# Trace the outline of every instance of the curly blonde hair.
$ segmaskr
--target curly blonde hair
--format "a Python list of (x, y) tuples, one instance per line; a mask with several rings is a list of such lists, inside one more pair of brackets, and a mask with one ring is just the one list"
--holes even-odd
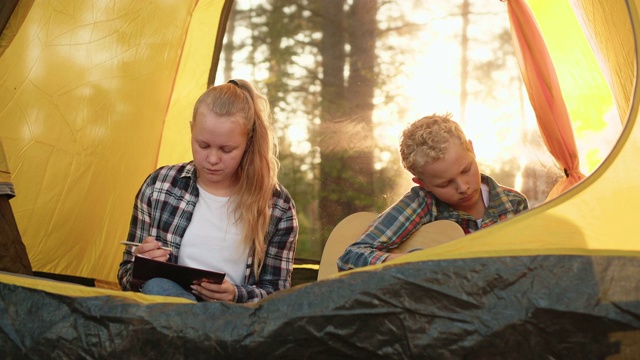
[(466, 150), (472, 152), (472, 148), (459, 124), (452, 120), (450, 112), (442, 115), (436, 114), (424, 117), (410, 124), (402, 133), (400, 144), (400, 153), (403, 167), (416, 177), (422, 178), (421, 172), (423, 167), (445, 157), (450, 141), (454, 139), (464, 146)]
[(265, 237), (269, 224), (274, 191), (278, 184), (277, 178), (279, 167), (277, 143), (272, 125), (272, 113), (267, 98), (263, 95), (248, 81), (237, 79), (224, 84), (209, 88), (197, 101), (194, 108), (193, 119), (194, 121), (200, 108), (204, 108), (219, 116), (232, 116), (239, 114), (248, 133), (247, 146), (238, 168), (238, 175), (239, 182), (233, 205), (234, 216), (243, 223), (245, 244), (253, 248), (254, 259), (253, 264), (255, 271), (258, 275), (264, 262), (266, 248)]

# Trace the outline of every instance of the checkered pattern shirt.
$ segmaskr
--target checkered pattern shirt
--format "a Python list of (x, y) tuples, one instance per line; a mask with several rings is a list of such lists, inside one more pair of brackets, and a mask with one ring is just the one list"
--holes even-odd
[(479, 228), (475, 218), (464, 212), (453, 209), (452, 207), (436, 198), (433, 194), (418, 186), (414, 187), (397, 202), (380, 215), (370, 226), (368, 230), (352, 245), (345, 252), (338, 260), (337, 264), (340, 271), (382, 263), (389, 255), (389, 250), (398, 246), (422, 225), (438, 220), (451, 220), (459, 224), (466, 234), (505, 220), (529, 208), (526, 197), (515, 190), (499, 185), (489, 176), (482, 174), (481, 181), (489, 187), (489, 202)]
[[(153, 236), (166, 246), (172, 248), (172, 255), (169, 260), (172, 264), (178, 262), (181, 241), (188, 227), (198, 200), (199, 192), (196, 183), (196, 170), (193, 162), (162, 167), (151, 174), (145, 181), (136, 196), (127, 240), (140, 243), (148, 236)], [(264, 264), (258, 278), (253, 270), (253, 251), (250, 252), (245, 274), (245, 284), (236, 286), (236, 302), (255, 302), (276, 291), (290, 287), (298, 230), (298, 225), (294, 202), (285, 188), (280, 185), (274, 190), (271, 211), (271, 218), (265, 240), (267, 245)], [(131, 290), (130, 285), (133, 266), (133, 258), (132, 247), (127, 246), (123, 254), (123, 259), (118, 270), (118, 280), (123, 290)]]

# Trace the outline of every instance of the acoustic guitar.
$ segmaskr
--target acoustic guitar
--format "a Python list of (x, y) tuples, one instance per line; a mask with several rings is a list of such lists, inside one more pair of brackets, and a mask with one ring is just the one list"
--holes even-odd
[[(360, 237), (368, 228), (371, 223), (377, 218), (378, 214), (370, 212), (359, 212), (350, 215), (337, 224), (328, 238), (323, 251), (319, 267), (318, 280), (324, 279), (338, 272), (336, 263), (338, 258), (343, 254), (347, 247), (356, 242)], [(402, 244), (395, 248), (390, 250), (391, 253), (405, 253), (434, 247), (465, 236), (463, 229), (457, 223), (447, 220), (439, 220), (423, 225), (417, 230), (406, 240)]]

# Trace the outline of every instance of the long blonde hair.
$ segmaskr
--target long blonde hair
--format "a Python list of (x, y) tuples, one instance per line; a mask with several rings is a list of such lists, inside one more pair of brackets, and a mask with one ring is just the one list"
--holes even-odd
[(240, 220), (243, 225), (244, 232), (243, 237), (244, 243), (253, 249), (254, 260), (253, 265), (257, 278), (264, 262), (266, 249), (265, 238), (270, 221), (273, 193), (278, 183), (277, 176), (279, 165), (277, 158), (278, 149), (272, 124), (271, 108), (266, 97), (256, 90), (252, 84), (247, 81), (237, 79), (221, 85), (210, 87), (197, 101), (194, 108), (193, 121), (199, 109), (204, 108), (219, 116), (232, 116), (239, 115), (247, 130), (247, 146), (238, 168), (237, 175), (239, 182), (233, 201), (232, 210), (236, 220)]

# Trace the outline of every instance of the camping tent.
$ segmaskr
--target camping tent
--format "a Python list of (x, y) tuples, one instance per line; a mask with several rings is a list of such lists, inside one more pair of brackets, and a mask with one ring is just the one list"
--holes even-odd
[[(574, 1), (570, 4), (607, 81), (625, 127), (620, 139), (603, 164), (587, 178), (558, 197), (510, 221), (434, 249), (411, 254), (399, 262), (354, 271), (335, 278), (282, 291), (255, 305), (197, 304), (0, 273), (0, 349), (10, 355), (66, 357), (157, 356), (209, 357), (219, 353), (229, 358), (268, 354), (274, 357), (440, 357), (489, 356), (507, 352), (531, 356), (601, 358), (611, 354), (640, 354), (637, 342), (640, 321), (640, 282), (637, 278), (640, 250), (633, 226), (634, 211), (623, 209), (640, 201), (640, 169), (634, 161), (640, 150), (640, 132), (637, 121), (640, 98), (636, 90), (638, 47), (639, 2), (618, 0)], [(220, 46), (220, 24), (229, 2), (214, 0), (164, 2), (122, 1), (19, 1), (0, 40), (0, 129), (18, 195), (12, 203), (34, 270), (112, 280), (122, 252), (113, 242), (124, 238), (134, 194), (144, 177), (159, 165), (188, 159), (188, 146), (183, 140), (192, 103), (208, 82), (210, 67)], [(569, 45), (552, 45), (571, 31), (553, 31), (561, 26), (552, 16), (555, 1), (529, 1), (560, 77), (584, 81), (593, 74), (579, 70), (583, 64)]]
[(5, 48), (0, 61), (2, 83), (0, 132), (8, 157), (18, 195), (12, 204), (34, 270), (113, 281), (122, 252), (117, 240), (125, 240), (135, 192), (146, 176), (159, 165), (183, 160), (190, 155), (188, 144), (179, 142), (189, 130), (183, 119), (189, 119), (195, 99), (206, 89), (216, 38), (223, 1), (194, 1), (169, 4), (150, 2), (88, 2), (80, 1), (44, 2), (19, 1), (6, 30)]

